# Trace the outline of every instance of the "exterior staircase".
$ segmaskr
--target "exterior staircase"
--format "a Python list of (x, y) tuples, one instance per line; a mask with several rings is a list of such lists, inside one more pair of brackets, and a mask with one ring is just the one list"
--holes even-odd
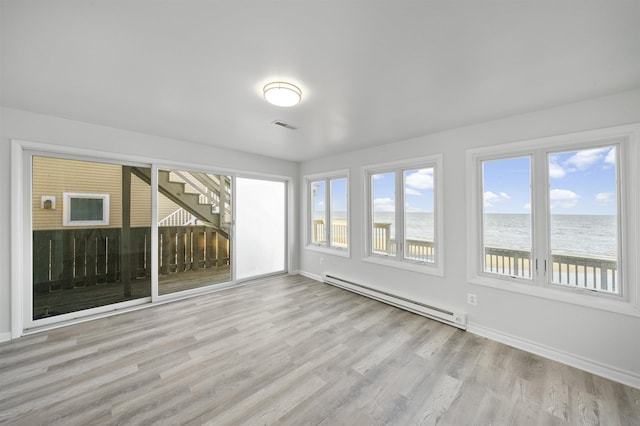
[[(228, 193), (230, 182), (228, 177), (220, 177), (219, 184), (205, 173), (190, 173), (174, 172), (182, 181), (171, 180), (171, 172), (163, 170), (158, 170), (158, 189), (164, 196), (205, 224), (216, 229), (227, 238), (227, 233), (221, 226), (221, 213), (226, 214), (230, 212), (225, 203), (230, 197)], [(151, 170), (147, 168), (141, 168), (131, 167), (132, 173), (148, 184), (151, 185)], [(186, 192), (187, 183), (199, 192)]]

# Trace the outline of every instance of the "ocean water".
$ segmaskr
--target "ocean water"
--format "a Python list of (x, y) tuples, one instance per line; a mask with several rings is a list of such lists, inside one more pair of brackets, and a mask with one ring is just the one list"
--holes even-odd
[[(550, 237), (552, 252), (558, 254), (592, 255), (605, 257), (616, 256), (617, 250), (617, 230), (616, 217), (612, 215), (551, 215), (551, 222)], [(486, 246), (527, 250), (531, 250), (531, 234), (530, 215), (524, 214), (484, 214), (484, 241)]]
[[(424, 213), (412, 212), (407, 214), (405, 221), (406, 221), (407, 238), (414, 239), (432, 241), (434, 240), (434, 224), (433, 213)], [(391, 223), (391, 239), (395, 238), (395, 227), (393, 223), (394, 219), (394, 213), (376, 213), (373, 220), (377, 223)]]
[[(551, 242), (553, 252), (557, 254), (571, 254), (610, 257), (617, 254), (617, 230), (616, 217), (607, 215), (551, 215)], [(531, 250), (531, 232), (530, 215), (524, 214), (484, 214), (484, 242), (486, 246), (522, 250)], [(408, 238), (433, 241), (434, 235), (433, 213), (408, 213), (406, 219)], [(394, 219), (394, 213), (376, 213), (373, 220), (378, 223), (392, 223)], [(337, 212), (336, 218), (345, 218), (344, 212)], [(395, 239), (395, 228), (391, 225), (391, 236)]]

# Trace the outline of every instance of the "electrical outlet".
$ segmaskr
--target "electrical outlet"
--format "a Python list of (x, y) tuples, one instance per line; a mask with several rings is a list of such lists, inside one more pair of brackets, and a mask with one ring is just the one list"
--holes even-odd
[(477, 298), (475, 294), (468, 293), (467, 296), (467, 300), (468, 304), (473, 305), (477, 305)]
[(323, 265), (324, 263), (324, 258), (320, 258), (319, 261), (320, 265)]

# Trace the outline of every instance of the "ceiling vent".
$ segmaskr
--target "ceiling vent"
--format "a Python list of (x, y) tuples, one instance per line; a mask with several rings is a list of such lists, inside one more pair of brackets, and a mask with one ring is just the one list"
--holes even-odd
[(278, 120), (275, 121), (271, 124), (292, 130), (296, 130), (297, 128), (286, 123), (282, 121)]

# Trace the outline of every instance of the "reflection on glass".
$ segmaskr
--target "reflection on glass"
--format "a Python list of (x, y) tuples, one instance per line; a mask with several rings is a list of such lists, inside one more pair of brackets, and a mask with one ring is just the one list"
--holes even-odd
[(230, 267), (231, 262), (230, 251), (231, 193), (231, 178), (228, 176), (180, 170), (158, 170), (158, 255), (159, 269), (158, 290), (161, 295), (202, 287), (231, 280)]
[(150, 247), (151, 189), (144, 177), (150, 175), (150, 168), (123, 166), (103, 163), (35, 156), (32, 159), (32, 188), (33, 274), (32, 319), (36, 320), (150, 296)]

